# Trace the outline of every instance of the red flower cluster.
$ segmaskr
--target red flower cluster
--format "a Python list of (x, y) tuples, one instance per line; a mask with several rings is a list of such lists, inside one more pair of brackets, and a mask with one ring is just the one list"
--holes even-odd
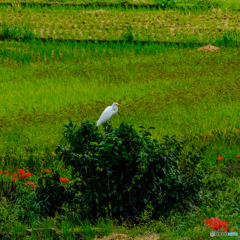
[[(60, 177), (60, 181), (63, 182), (63, 185), (67, 184), (65, 183), (69, 181), (69, 179), (67, 178)], [(52, 172), (49, 170), (45, 170), (46, 173)]]
[(223, 159), (225, 158), (221, 156), (216, 159), (219, 161)]
[[(225, 158), (223, 156), (219, 156), (218, 158), (217, 156), (217, 162), (222, 160), (223, 159)], [(235, 156), (237, 157), (239, 162), (240, 162), (240, 155)]]
[[(28, 173), (23, 169), (19, 169), (17, 173), (12, 173), (11, 175), (11, 172), (7, 170), (3, 171), (5, 172), (1, 171), (0, 172), (0, 176), (1, 174), (5, 175), (5, 174), (9, 176), (13, 176), (14, 178), (10, 179), (13, 181), (17, 181), (19, 177), (20, 178), (27, 178), (33, 175), (32, 173)], [(35, 182), (29, 181), (25, 181), (25, 184), (29, 185), (34, 188), (38, 186), (33, 183)], [(62, 184), (65, 185), (69, 180), (68, 178), (64, 178), (60, 177), (60, 181), (64, 183)], [(48, 173), (51, 171), (49, 170), (44, 171), (47, 173)], [(17, 167), (16, 169), (18, 169)]]
[(60, 177), (60, 181), (64, 182), (68, 182), (69, 180), (70, 179)]
[[(217, 160), (220, 161), (225, 158), (222, 156), (218, 157), (217, 156)], [(240, 162), (240, 155), (235, 156), (237, 157)]]
[[(17, 181), (19, 177), (20, 178), (24, 178), (29, 177), (33, 175), (32, 173), (25, 173), (27, 172), (23, 169), (21, 169), (16, 173), (11, 173), (10, 171), (6, 170), (4, 172), (0, 171), (0, 174), (6, 175), (10, 177), (11, 176), (12, 176), (14, 177), (10, 180), (15, 181)], [(31, 181), (32, 185), (31, 184), (32, 188), (34, 184), (35, 187), (34, 182), (32, 182)], [(28, 183), (24, 182), (27, 184), (30, 184)], [(17, 167), (16, 170), (18, 169)], [(22, 175), (19, 175), (20, 174)]]
[(31, 181), (25, 181), (25, 184), (27, 184), (31, 186), (33, 188), (34, 188), (38, 185), (33, 184), (35, 183)]
[[(230, 224), (226, 221), (222, 221), (217, 217), (213, 218), (203, 220), (208, 224), (208, 227), (213, 228), (216, 230), (224, 229), (225, 232), (227, 232), (227, 228), (226, 225)], [(229, 230), (233, 231), (234, 229), (232, 228)]]
[(20, 169), (19, 172), (19, 174), (24, 174), (25, 172), (25, 170), (24, 169)]
[(32, 173), (25, 173), (25, 174), (18, 176), (21, 178), (29, 177), (33, 175)]

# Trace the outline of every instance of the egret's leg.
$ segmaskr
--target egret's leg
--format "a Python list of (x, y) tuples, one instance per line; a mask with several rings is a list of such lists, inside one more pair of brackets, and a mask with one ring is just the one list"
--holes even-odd
[(110, 125), (111, 123), (110, 119), (106, 122), (106, 124), (108, 127), (108, 131), (109, 129), (109, 125), (107, 123), (108, 122)]
[(105, 131), (106, 133), (106, 128), (107, 122), (105, 124)]

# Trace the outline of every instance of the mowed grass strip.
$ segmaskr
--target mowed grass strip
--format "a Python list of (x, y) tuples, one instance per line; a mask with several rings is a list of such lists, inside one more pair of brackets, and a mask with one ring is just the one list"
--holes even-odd
[[(16, 156), (25, 151), (28, 145), (34, 146), (36, 153), (48, 149), (49, 153), (54, 150), (62, 137), (63, 125), (70, 118), (80, 123), (84, 118), (96, 122), (104, 109), (116, 101), (124, 106), (119, 109), (119, 113), (111, 119), (113, 126), (118, 126), (123, 122), (131, 122), (136, 129), (140, 126), (152, 126), (156, 128), (152, 133), (152, 137), (161, 141), (164, 135), (176, 135), (178, 140), (191, 135), (201, 134), (206, 139), (198, 144), (217, 142), (222, 145), (228, 138), (233, 144), (238, 141), (239, 135), (239, 87), (239, 49), (224, 48), (218, 53), (201, 53), (194, 49), (161, 48), (158, 54), (146, 54), (147, 49), (151, 46), (143, 46), (145, 53), (133, 54), (130, 44), (124, 53), (117, 52), (115, 56), (107, 56), (104, 52), (102, 56), (94, 57), (89, 56), (82, 59), (73, 59), (64, 61), (38, 62), (20, 65), (1, 65), (1, 90), (0, 109), (1, 135), (0, 139), (2, 152), (7, 148), (14, 149)], [(225, 137), (220, 141), (217, 135), (225, 132)], [(30, 162), (25, 161), (24, 163), (31, 167)], [(6, 163), (2, 156), (2, 164)], [(215, 131), (215, 136), (211, 131)]]

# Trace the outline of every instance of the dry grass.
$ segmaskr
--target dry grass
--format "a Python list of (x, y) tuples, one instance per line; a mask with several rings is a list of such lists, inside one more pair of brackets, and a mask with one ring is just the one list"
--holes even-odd
[(205, 46), (200, 48), (199, 47), (197, 51), (200, 52), (198, 51), (211, 52), (218, 52), (221, 50), (219, 49), (221, 48), (210, 45)]

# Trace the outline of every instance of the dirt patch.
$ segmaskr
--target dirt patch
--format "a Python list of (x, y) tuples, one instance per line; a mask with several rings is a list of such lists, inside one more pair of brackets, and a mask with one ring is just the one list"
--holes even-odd
[(119, 234), (115, 233), (113, 234), (109, 235), (111, 236), (106, 236), (102, 238), (96, 238), (93, 240), (101, 240), (99, 239), (104, 240), (133, 240), (133, 238), (128, 236), (124, 234)]
[(142, 236), (138, 236), (133, 239), (140, 240), (160, 240), (160, 235), (156, 233), (150, 233)]
[(205, 46), (200, 48), (198, 48), (198, 52), (202, 51), (207, 52), (218, 52), (221, 50), (219, 49), (221, 48), (210, 45)]
[(114, 233), (109, 236), (101, 238), (96, 238), (93, 240), (159, 240), (160, 238), (159, 234), (155, 233), (152, 233), (146, 234), (142, 236), (138, 236), (134, 238), (131, 237), (125, 234), (120, 234)]

